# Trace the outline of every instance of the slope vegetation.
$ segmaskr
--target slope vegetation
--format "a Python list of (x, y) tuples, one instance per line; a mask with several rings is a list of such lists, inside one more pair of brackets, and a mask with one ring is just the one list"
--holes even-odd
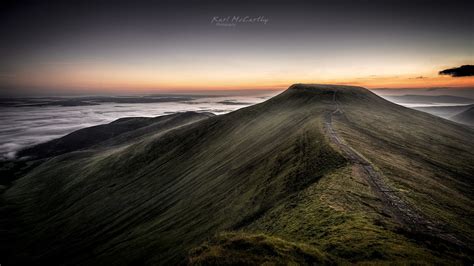
[(67, 264), (164, 264), (186, 262), (193, 264), (287, 262), (305, 263), (322, 262), (372, 262), (394, 260), (405, 262), (461, 263), (472, 256), (471, 250), (437, 238), (435, 245), (421, 241), (418, 232), (410, 230), (385, 208), (383, 201), (370, 185), (366, 175), (329, 136), (325, 116), (334, 110), (334, 94), (344, 112), (331, 120), (332, 127), (343, 140), (372, 166), (390, 187), (399, 192), (399, 197), (427, 219), (439, 221), (454, 235), (472, 239), (472, 187), (474, 132), (470, 129), (440, 118), (393, 104), (360, 87), (298, 84), (268, 101), (221, 116), (215, 116), (156, 134), (151, 130), (139, 137), (127, 136), (127, 145), (116, 145), (109, 139), (93, 148), (59, 155), (42, 164), (15, 182), (3, 197), (10, 218), (8, 231), (15, 233), (8, 251), (12, 262), (45, 262)]
[(187, 112), (151, 118), (143, 117), (129, 117), (116, 120), (108, 124), (100, 125), (86, 128), (75, 131), (63, 137), (46, 142), (20, 151), (17, 156), (22, 157), (42, 158), (55, 156), (70, 152), (89, 148), (108, 140), (106, 146), (121, 144), (129, 140), (135, 141), (144, 135), (152, 133), (156, 133), (205, 118), (213, 115), (209, 113), (205, 113)]
[(0, 161), (0, 185), (9, 185), (11, 182), (50, 158), (56, 156), (66, 153), (80, 150), (104, 148), (109, 149), (113, 146), (121, 146), (136, 142), (148, 136), (161, 134), (175, 128), (207, 118), (214, 115), (211, 113), (184, 112), (152, 118), (142, 117), (132, 117), (122, 118), (107, 124), (90, 127), (75, 131), (63, 137), (33, 146), (19, 151), (17, 155), (20, 159), (16, 159), (5, 161)]

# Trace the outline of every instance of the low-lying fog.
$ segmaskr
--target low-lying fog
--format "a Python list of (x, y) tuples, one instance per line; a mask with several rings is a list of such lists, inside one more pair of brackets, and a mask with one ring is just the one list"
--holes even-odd
[(0, 99), (0, 160), (10, 159), (14, 158), (16, 152), (24, 147), (36, 144), (60, 137), (79, 129), (100, 124), (108, 123), (122, 117), (152, 117), (186, 111), (209, 112), (216, 114), (223, 114), (241, 108), (261, 102), (278, 92), (259, 92), (254, 95), (238, 96), (185, 95), (142, 97), (144, 96), (126, 97), (79, 97), (61, 98), (55, 97)]

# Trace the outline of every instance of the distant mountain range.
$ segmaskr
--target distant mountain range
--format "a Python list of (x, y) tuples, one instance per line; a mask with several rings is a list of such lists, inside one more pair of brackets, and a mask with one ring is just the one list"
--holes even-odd
[(62, 106), (66, 107), (75, 106), (83, 106), (98, 105), (101, 103), (115, 103), (128, 104), (151, 103), (174, 102), (181, 102), (193, 100), (204, 96), (188, 95), (170, 95), (162, 94), (164, 95), (136, 96), (92, 96), (70, 97), (29, 97), (31, 98), (24, 97), (0, 98), (0, 105), (4, 106), (19, 107), (30, 107), (53, 106)]
[(6, 184), (1, 199), (0, 231), (2, 263), (9, 264), (123, 265), (128, 264), (166, 265), (183, 264), (201, 265), (214, 264), (319, 264), (388, 263), (469, 264), (473, 262), (474, 195), (474, 129), (422, 112), (394, 104), (361, 87), (308, 84), (296, 84), (280, 94), (264, 102), (223, 115), (184, 113), (148, 119), (142, 118), (121, 119), (109, 124), (80, 130), (61, 138), (22, 151), (23, 162), (8, 162), (21, 170), (8, 172), (17, 180)]
[(136, 141), (148, 135), (154, 135), (171, 129), (207, 118), (215, 114), (209, 113), (185, 112), (152, 118), (140, 117), (134, 117), (122, 118), (108, 124), (100, 125), (86, 128), (75, 131), (63, 137), (24, 149), (18, 152), (18, 157), (30, 157), (36, 159), (51, 157), (70, 152), (95, 147), (105, 146), (107, 148), (119, 145), (123, 145), (130, 141)]
[(452, 120), (460, 123), (472, 126), (474, 126), (474, 106), (470, 106), (468, 109), (462, 112), (455, 115), (451, 118)]
[(473, 107), (474, 107), (474, 104), (467, 104), (469, 105), (464, 105), (444, 106), (440, 106), (420, 107), (413, 107), (413, 110), (414, 109), (432, 114), (444, 118), (453, 120), (452, 119), (452, 117), (469, 109)]
[(416, 103), (420, 104), (445, 103), (474, 104), (474, 99), (463, 97), (447, 95), (403, 95), (401, 96), (385, 96), (384, 98), (397, 103)]

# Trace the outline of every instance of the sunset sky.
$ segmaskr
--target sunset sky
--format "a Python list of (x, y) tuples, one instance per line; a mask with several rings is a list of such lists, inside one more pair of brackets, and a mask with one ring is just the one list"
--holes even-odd
[[(439, 76), (438, 72), (445, 69), (474, 63), (473, 1), (459, 2), (451, 5), (449, 1), (312, 1), (261, 1), (247, 4), (241, 1), (151, 1), (134, 4), (115, 1), (66, 1), (54, 3), (49, 1), (33, 1), (27, 2), (7, 1), (1, 3), (0, 32), (0, 90), (4, 92), (21, 91), (78, 91), (89, 92), (112, 91), (143, 92), (167, 90), (258, 89), (282, 89), (295, 82), (351, 84), (374, 88), (474, 87), (474, 77)], [(247, 16), (257, 21), (216, 24), (214, 18), (221, 19)]]

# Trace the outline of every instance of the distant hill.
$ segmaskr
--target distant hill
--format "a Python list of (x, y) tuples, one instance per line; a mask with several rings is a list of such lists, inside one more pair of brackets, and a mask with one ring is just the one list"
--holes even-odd
[(405, 95), (401, 96), (385, 96), (385, 98), (396, 103), (417, 103), (422, 104), (445, 103), (453, 103), (472, 104), (474, 103), (474, 99), (464, 97), (445, 95), (436, 95), (432, 96), (428, 95)]
[(451, 88), (441, 87), (433, 87), (425, 89), (401, 88), (392, 89), (386, 88), (379, 88), (371, 89), (371, 91), (383, 97), (388, 96), (411, 95), (427, 95), (431, 96), (436, 95), (445, 95), (458, 96), (460, 97), (474, 99), (474, 87)]
[(470, 108), (474, 107), (474, 104), (470, 104), (468, 105), (464, 105), (444, 106), (440, 106), (420, 107), (413, 107), (413, 110), (414, 109), (425, 112), (448, 119), (450, 119), (457, 114), (458, 114), (469, 109)]
[(88, 148), (108, 140), (108, 146), (115, 144), (121, 144), (129, 140), (137, 141), (141, 136), (151, 133), (156, 134), (174, 128), (179, 125), (183, 125), (213, 116), (213, 114), (209, 113), (186, 112), (152, 118), (140, 117), (129, 117), (119, 119), (108, 124), (95, 126), (82, 129), (73, 132), (63, 137), (56, 139), (27, 148), (18, 152), (18, 157), (31, 157), (35, 159), (55, 156), (69, 152)]
[(472, 126), (474, 126), (474, 107), (470, 107), (469, 109), (462, 112), (456, 115), (451, 118), (452, 120), (460, 123)]
[[(0, 220), (3, 258), (4, 264), (57, 264), (110, 265), (140, 264), (155, 265), (194, 264), (201, 265), (221, 263), (234, 264), (289, 263), (306, 264), (331, 263), (402, 263), (452, 264), (473, 263), (473, 216), (474, 130), (450, 121), (391, 103), (361, 87), (308, 84), (295, 84), (284, 92), (262, 103), (219, 116), (213, 116), (164, 131), (150, 128), (147, 133), (127, 136), (125, 145), (116, 145), (115, 139), (101, 129), (108, 128), (123, 131), (131, 121), (123, 120), (105, 127), (86, 130), (74, 137), (63, 138), (64, 143), (54, 141), (33, 153), (37, 157), (54, 155), (56, 149), (63, 151), (81, 139), (90, 147), (51, 157), (17, 180), (2, 196)], [(94, 138), (105, 140), (99, 143), (88, 139), (86, 132)]]
[[(82, 106), (99, 105), (103, 103), (138, 104), (172, 102), (181, 102), (190, 101), (204, 96), (197, 95), (177, 94), (162, 94), (158, 95), (138, 96), (122, 96), (118, 97), (108, 96), (93, 96), (71, 97), (0, 97), (0, 105), (7, 107), (27, 107), (58, 106), (68, 107), (73, 106)], [(205, 96), (209, 98), (213, 96)]]
[(108, 124), (100, 125), (82, 129), (71, 133), (63, 137), (20, 150), (17, 154), (18, 160), (0, 161), (0, 186), (8, 184), (13, 180), (34, 168), (49, 158), (70, 152), (89, 149), (109, 149), (112, 147), (125, 146), (131, 143), (137, 142), (141, 139), (147, 136), (161, 134), (178, 127), (205, 119), (215, 114), (204, 112), (182, 112), (153, 118), (141, 117), (128, 117), (119, 119)]

